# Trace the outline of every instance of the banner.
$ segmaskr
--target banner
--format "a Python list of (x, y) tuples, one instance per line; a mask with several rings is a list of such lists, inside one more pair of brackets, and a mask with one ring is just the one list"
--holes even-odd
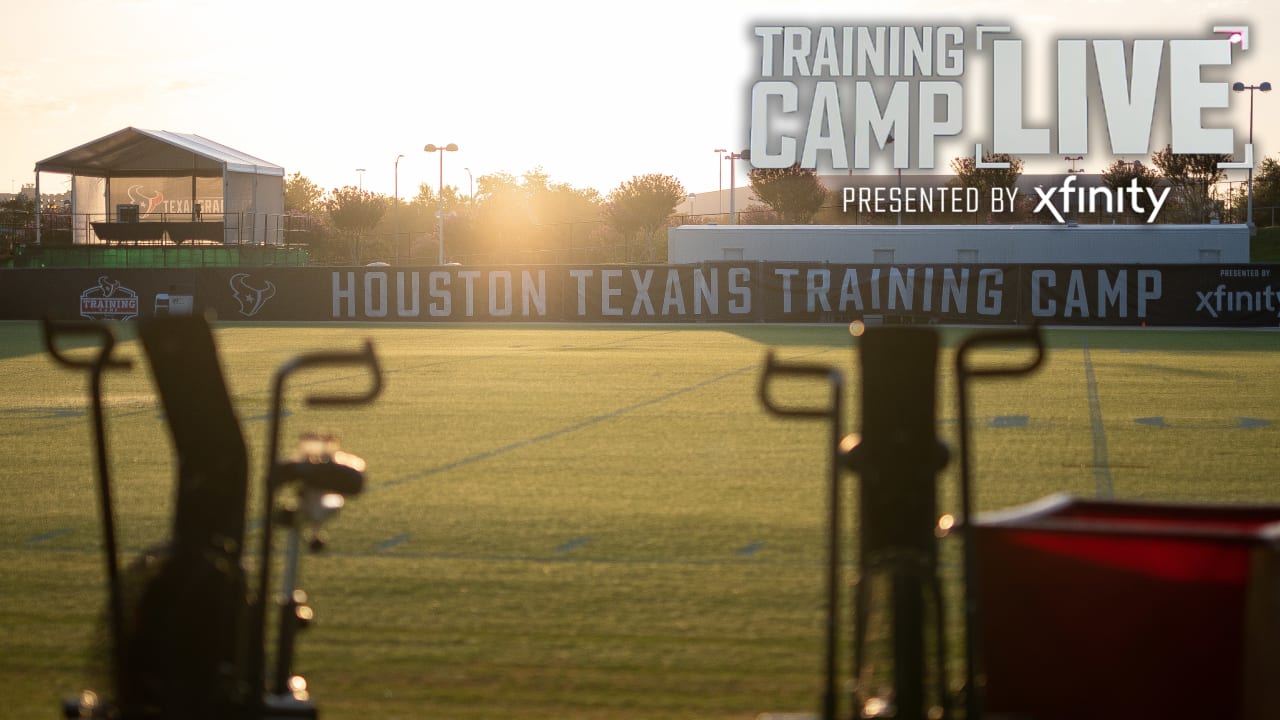
[(691, 265), (315, 268), (34, 269), (0, 270), (0, 319), (130, 319), (182, 312), (211, 312), (220, 320), (388, 322), (848, 323), (853, 320), (888, 323), (1113, 325), (1266, 327), (1280, 325), (1280, 286), (1274, 265), (856, 265), (761, 262), (726, 262)]

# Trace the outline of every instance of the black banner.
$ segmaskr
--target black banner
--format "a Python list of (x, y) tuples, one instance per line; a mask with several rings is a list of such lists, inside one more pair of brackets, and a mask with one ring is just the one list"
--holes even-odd
[(800, 263), (727, 262), (677, 266), (660, 265), (371, 268), (0, 269), (0, 319), (87, 318), (127, 320), (156, 314), (211, 311), (221, 320), (465, 322), (845, 323), (858, 319), (892, 323), (1023, 324), (1035, 321), (1064, 325), (1273, 326), (1280, 324), (1280, 286), (1274, 265), (843, 265)]

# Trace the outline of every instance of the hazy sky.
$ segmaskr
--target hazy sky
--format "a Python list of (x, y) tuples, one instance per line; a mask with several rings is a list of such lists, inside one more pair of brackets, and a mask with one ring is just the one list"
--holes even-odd
[[(518, 174), (539, 165), (556, 181), (607, 192), (635, 174), (658, 172), (674, 175), (692, 192), (715, 190), (721, 181), (715, 148), (745, 147), (750, 84), (759, 78), (759, 44), (752, 31), (754, 24), (1010, 24), (1028, 43), (1030, 85), (1053, 79), (1050, 38), (1209, 37), (1214, 24), (1247, 24), (1251, 49), (1236, 56), (1230, 80), (1280, 82), (1280, 12), (1269, 2), (1151, 0), (996, 3), (819, 1), (769, 2), (397, 2), (118, 0), (42, 0), (8, 4), (0, 72), (0, 190), (32, 182), (34, 162), (128, 126), (195, 133), (300, 172), (325, 189), (362, 182), (365, 188), (391, 194), (398, 153), (400, 194), (411, 198), (420, 182), (437, 183), (438, 157), (422, 152), (424, 143), (457, 143), (461, 150), (445, 157), (445, 183), (468, 189), (468, 176), (503, 171)], [(1255, 144), (1260, 154), (1280, 154), (1280, 92), (1256, 96)], [(1247, 95), (1232, 95), (1231, 118), (1241, 146), (1248, 127)], [(1030, 96), (1028, 114), (1049, 117), (1051, 101)], [(1100, 151), (1083, 164), (1093, 173), (1111, 160)], [(65, 189), (61, 176), (47, 176), (41, 186), (50, 193)], [(938, 149), (947, 159), (963, 151), (960, 144)]]

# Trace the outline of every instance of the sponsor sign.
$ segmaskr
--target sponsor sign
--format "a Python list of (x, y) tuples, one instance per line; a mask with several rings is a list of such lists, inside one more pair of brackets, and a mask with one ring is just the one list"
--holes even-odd
[[(1024, 160), (1034, 163), (1061, 157), (1073, 165), (1059, 187), (1033, 187), (1035, 208), (1066, 224), (1075, 213), (1135, 214), (1152, 224), (1170, 197), (1171, 189), (1126, 177), (1114, 187), (1078, 187), (1076, 161), (1105, 165), (1168, 147), (1174, 156), (1218, 155), (1217, 170), (1255, 168), (1252, 121), (1247, 135), (1227, 122), (1222, 110), (1243, 99), (1229, 80), (1249, 46), (1249, 26), (1190, 26), (1160, 35), (1126, 38), (1110, 33), (1100, 38), (1068, 29), (1050, 43), (1027, 36), (1018, 25), (946, 21), (828, 22), (780, 18), (753, 24), (752, 82), (746, 103), (749, 147), (735, 155), (759, 169), (804, 168), (826, 174), (851, 175), (891, 161), (892, 169), (935, 172), (956, 157), (973, 170), (1005, 170)], [(977, 188), (904, 187), (900, 180), (897, 187), (844, 188), (844, 212), (954, 212), (976, 212)], [(986, 205), (994, 217), (1016, 208), (1018, 187), (992, 187)], [(1055, 59), (1051, 72), (1033, 77), (1034, 57), (1046, 52)], [(1050, 89), (1048, 106), (1024, 92), (1030, 86)], [(1243, 158), (1237, 158), (1237, 140), (1243, 140)]]
[[(222, 269), (120, 271), (126, 282), (88, 270), (0, 270), (0, 319), (35, 319), (45, 315), (99, 319), (132, 319), (140, 316), (139, 297), (171, 292), (178, 280), (194, 299), (193, 312), (213, 311), (219, 318), (290, 321), (388, 322), (846, 323), (858, 319), (896, 323), (1122, 325), (1274, 327), (1280, 325), (1280, 265), (1002, 265), (956, 264), (891, 265), (754, 262), (722, 262), (696, 265), (636, 265), (380, 268), (257, 268), (252, 272)], [(69, 291), (79, 295), (78, 312), (64, 312)]]
[(79, 315), (84, 318), (99, 320), (129, 320), (137, 317), (139, 311), (138, 294), (133, 290), (122, 286), (120, 282), (113, 280), (107, 275), (97, 277), (97, 284), (82, 291), (79, 297)]

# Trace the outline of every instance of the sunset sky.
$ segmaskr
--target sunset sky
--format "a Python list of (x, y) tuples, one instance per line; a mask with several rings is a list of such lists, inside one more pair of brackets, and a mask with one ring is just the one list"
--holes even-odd
[[(461, 150), (445, 157), (445, 182), (468, 191), (468, 176), (542, 168), (556, 181), (607, 192), (634, 175), (657, 172), (674, 175), (692, 192), (715, 190), (721, 181), (715, 148), (741, 149), (747, 143), (749, 88), (759, 77), (759, 44), (752, 31), (755, 24), (1010, 24), (1029, 45), (1029, 85), (1052, 81), (1051, 40), (1060, 37), (1210, 37), (1212, 25), (1249, 25), (1250, 50), (1237, 54), (1229, 80), (1280, 82), (1280, 11), (1270, 2), (1109, 1), (966, 3), (903, 0), (891, 5), (856, 2), (486, 2), (451, 3), (283, 1), (40, 0), (6, 7), (0, 96), (0, 192), (32, 182), (34, 162), (128, 126), (195, 133), (302, 173), (325, 189), (362, 182), (365, 188), (391, 195), (398, 153), (400, 196), (413, 197), (420, 182), (437, 183), (438, 157), (422, 152), (424, 143), (457, 143)], [(1255, 144), (1258, 156), (1280, 154), (1280, 92), (1256, 95)], [(1248, 95), (1232, 94), (1230, 116), (1241, 148), (1248, 128)], [(1050, 117), (1053, 103), (1030, 89), (1028, 117)], [(1095, 173), (1112, 160), (1101, 151), (1086, 159), (1084, 169)], [(41, 177), (46, 193), (66, 189), (60, 176)], [(964, 152), (963, 142), (939, 147), (944, 159)]]

